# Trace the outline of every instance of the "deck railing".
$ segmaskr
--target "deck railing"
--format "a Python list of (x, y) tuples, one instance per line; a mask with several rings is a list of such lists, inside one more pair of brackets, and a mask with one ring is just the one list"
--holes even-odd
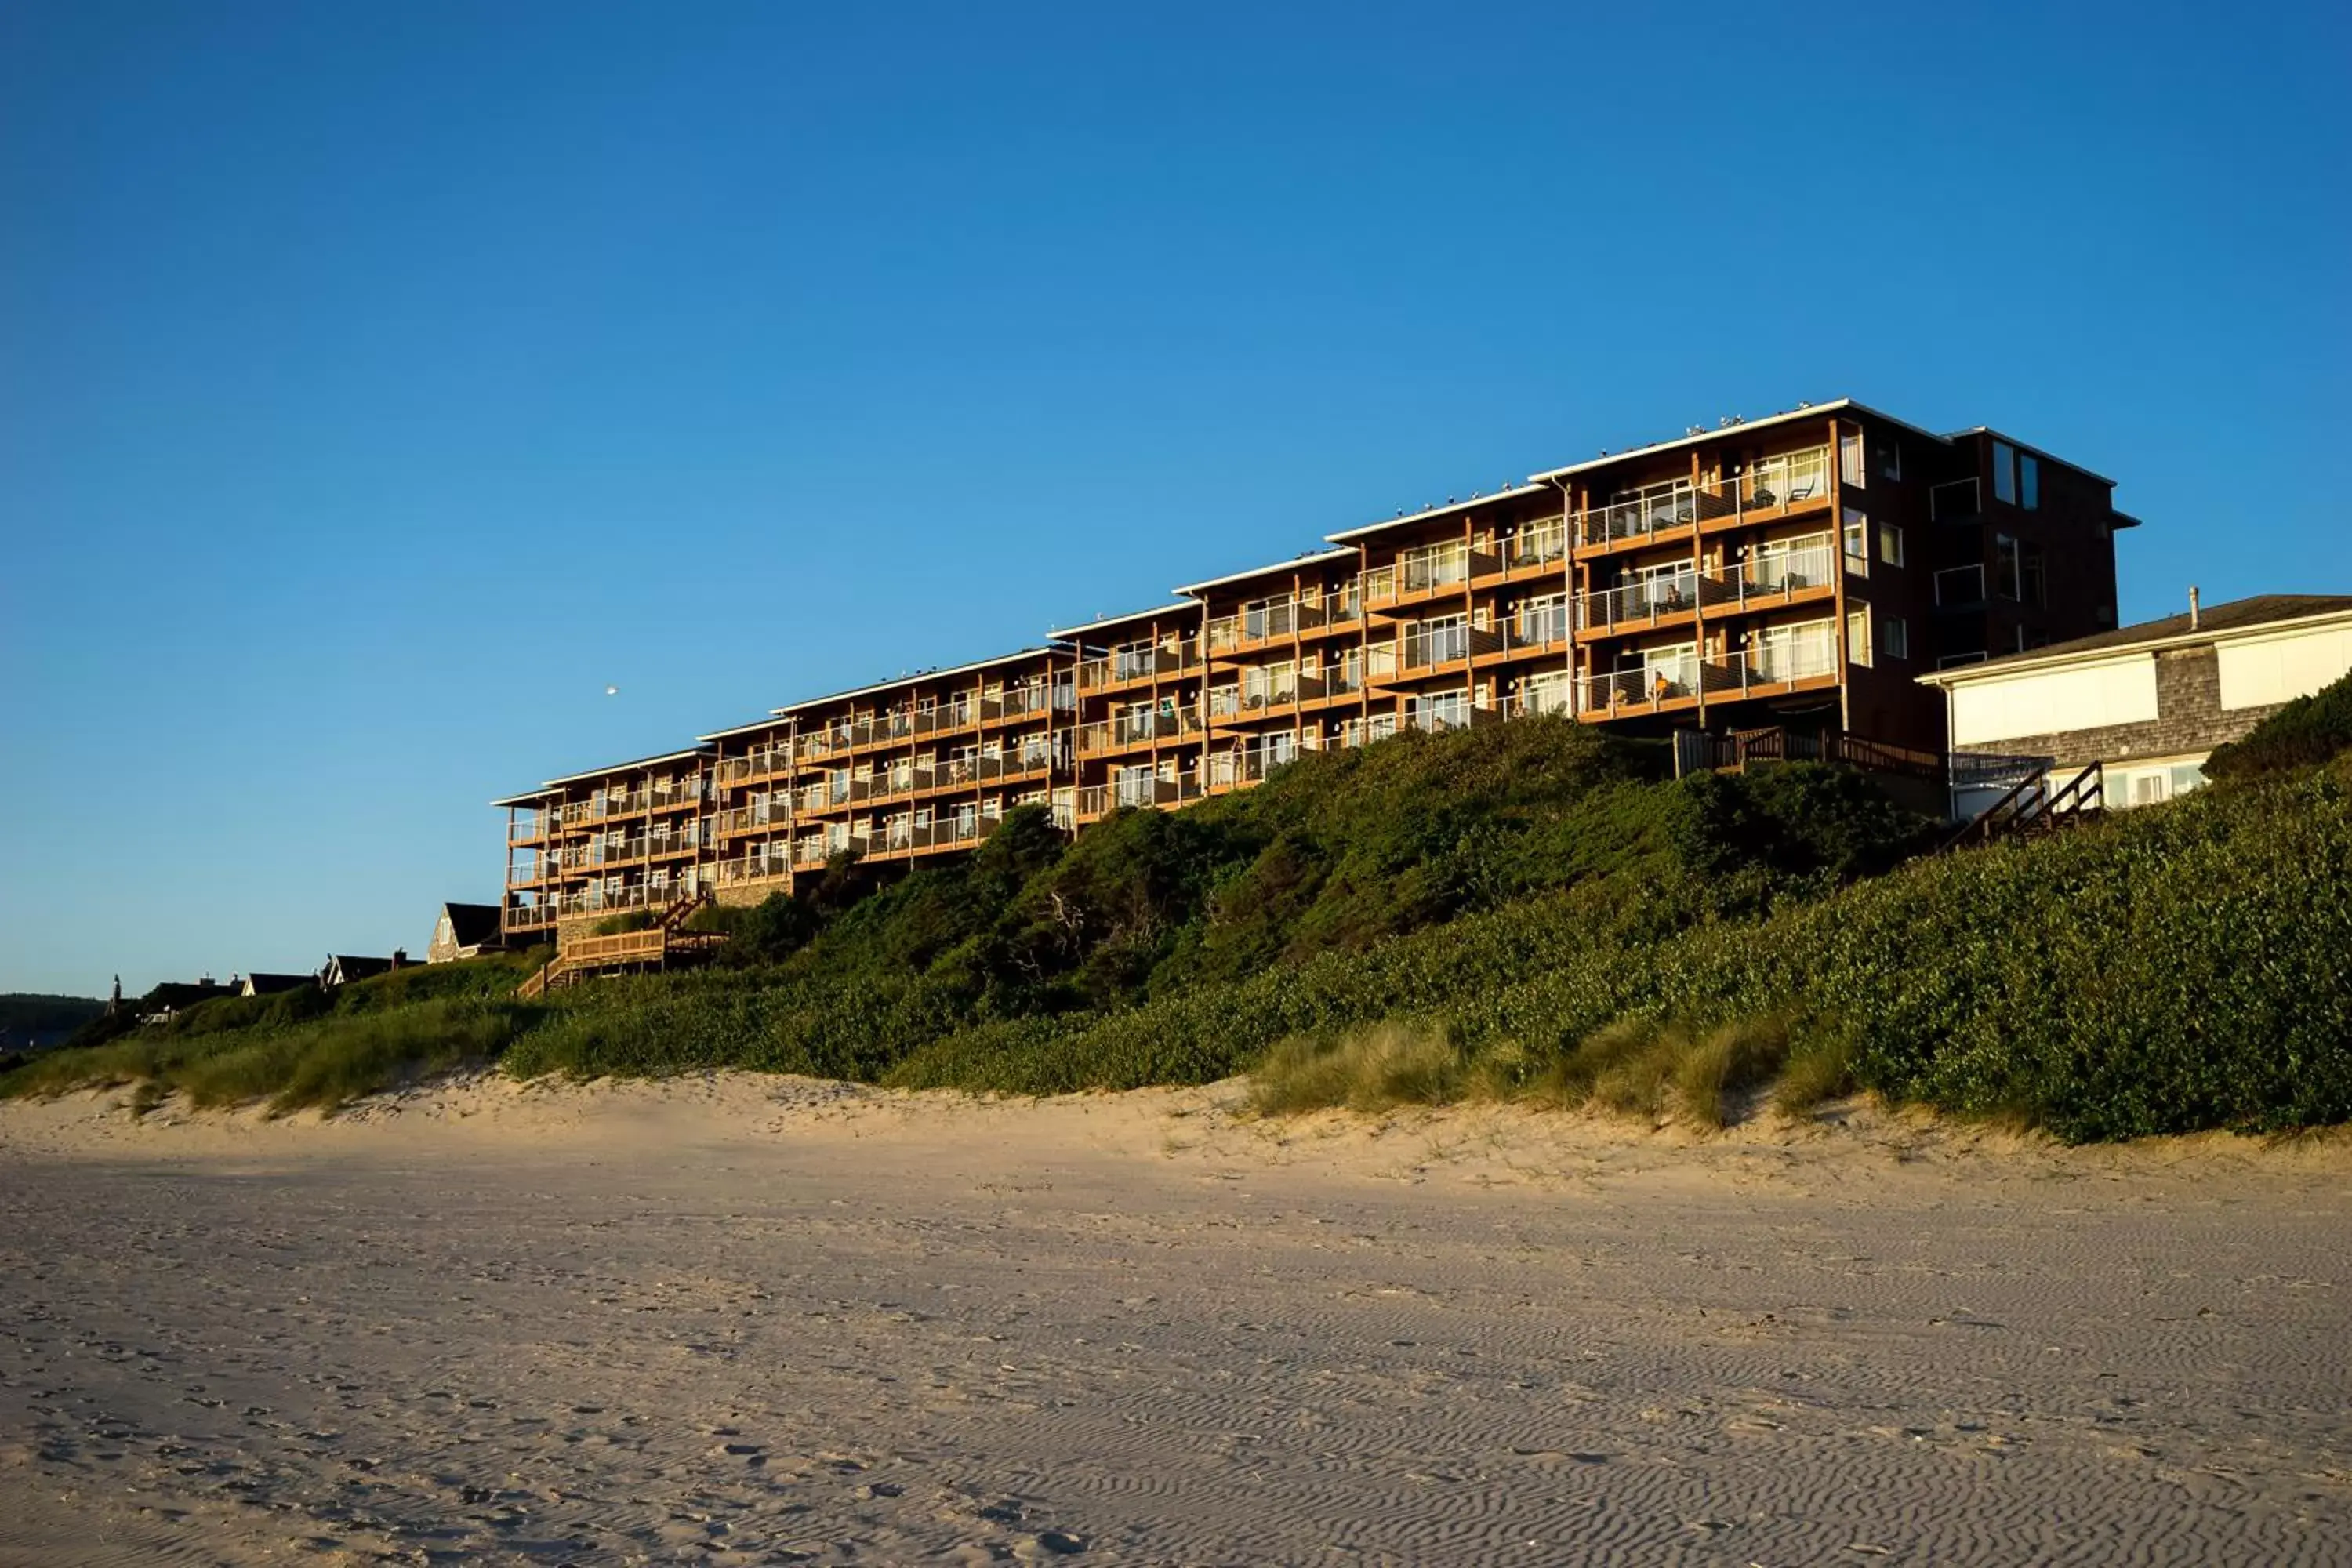
[(1703, 485), (1685, 480), (1654, 487), (1579, 514), (1578, 542), (1585, 546), (1647, 538), (1662, 532), (1723, 519), (1781, 510), (1827, 498), (1829, 484), (1829, 448), (1826, 444), (1759, 460), (1737, 476)]
[(1502, 558), (1505, 569), (1514, 571), (1558, 563), (1563, 561), (1567, 553), (1568, 529), (1565, 517), (1524, 525), (1505, 541)]

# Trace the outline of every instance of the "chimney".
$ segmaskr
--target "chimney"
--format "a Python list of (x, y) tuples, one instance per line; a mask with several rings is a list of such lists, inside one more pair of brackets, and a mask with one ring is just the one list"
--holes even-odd
[(2197, 586), (2191, 585), (2189, 592), (2189, 630), (2194, 631), (2199, 630), (2200, 622), (2200, 594)]

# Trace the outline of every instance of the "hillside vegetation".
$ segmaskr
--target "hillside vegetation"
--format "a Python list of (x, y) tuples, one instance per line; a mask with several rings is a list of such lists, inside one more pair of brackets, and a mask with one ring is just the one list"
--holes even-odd
[(55, 1056), (0, 1082), (12, 1094), (131, 1080), (185, 1089), (201, 1100), (331, 1105), (397, 1075), (496, 1057), (514, 1074), (646, 1075), (722, 1066), (1021, 1093), (1213, 1080), (1248, 1070), (1265, 1110), (1496, 1096), (1719, 1122), (1767, 1094), (1789, 1111), (1855, 1087), (1966, 1114), (2017, 1118), (2080, 1140), (2222, 1126), (2270, 1131), (2352, 1119), (2352, 762), (2305, 742), (2277, 768), (2250, 768), (2200, 794), (2036, 843), (1922, 858), (1937, 834), (1850, 773), (1802, 765), (1671, 782), (1658, 749), (1559, 721), (1528, 721), (1303, 759), (1256, 789), (1175, 813), (1122, 812), (1066, 843), (1036, 812), (1015, 813), (971, 858), (883, 883), (860, 866), (839, 864), (797, 898), (701, 918), (733, 933), (723, 965), (581, 986), (528, 1006), (511, 1000), (515, 960), (406, 972), (284, 1010), (206, 1003), (162, 1030)]

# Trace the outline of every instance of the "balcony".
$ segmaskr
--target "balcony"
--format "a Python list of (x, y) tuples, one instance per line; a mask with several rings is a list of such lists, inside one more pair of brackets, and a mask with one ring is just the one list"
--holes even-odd
[(550, 901), (559, 916), (623, 912), (635, 910), (665, 910), (679, 900), (690, 896), (704, 884), (691, 873), (674, 880), (643, 882), (615, 889), (599, 885), (558, 894)]
[(720, 861), (713, 868), (717, 883), (721, 886), (738, 885), (787, 877), (793, 869), (792, 857), (782, 846), (772, 846), (738, 858)]
[(509, 900), (502, 909), (502, 928), (509, 931), (537, 929), (551, 925), (557, 918), (556, 907), (551, 900), (529, 899)]
[(1551, 714), (1567, 715), (1574, 710), (1574, 691), (1572, 679), (1563, 673), (1530, 681), (1505, 698), (1502, 712), (1507, 718), (1524, 718)]
[(1701, 597), (1710, 608), (1719, 604), (1741, 604), (1759, 599), (1783, 600), (1809, 591), (1833, 588), (1838, 562), (1834, 537), (1827, 531), (1757, 547), (1730, 574), (1706, 574), (1700, 580)]
[(1202, 799), (1204, 793), (1199, 779), (1189, 776), (1169, 779), (1154, 776), (1143, 778), (1123, 778), (1108, 784), (1083, 786), (1075, 792), (1074, 821), (1082, 824), (1098, 819), (1115, 809), (1130, 808), (1172, 809)]
[(745, 784), (781, 773), (789, 773), (793, 765), (793, 749), (782, 744), (776, 744), (750, 752), (742, 756), (724, 759), (719, 764), (718, 776), (721, 786)]
[(924, 823), (906, 815), (885, 819), (879, 837), (868, 840), (869, 853), (890, 855), (974, 847), (991, 833), (1002, 819), (1002, 810), (989, 805), (975, 809), (935, 816)]
[(773, 826), (781, 826), (790, 819), (782, 801), (730, 809), (718, 814), (718, 832), (723, 837), (764, 831)]
[(1199, 639), (1188, 637), (1162, 643), (1129, 645), (1081, 662), (1076, 670), (1079, 690), (1097, 690), (1197, 669), (1201, 662)]
[(1707, 660), (1702, 665), (1701, 677), (1705, 690), (1710, 698), (1742, 696), (1758, 688), (1784, 688), (1806, 681), (1836, 679), (1840, 669), (1834, 622), (1822, 621), (1797, 626), (1767, 630), (1761, 639), (1727, 661)]
[(1568, 530), (1565, 517), (1523, 526), (1503, 542), (1501, 558), (1503, 570), (1509, 574), (1563, 566), (1568, 554)]
[(1108, 721), (1097, 721), (1077, 727), (1076, 752), (1081, 756), (1114, 752), (1134, 745), (1186, 739), (1200, 735), (1201, 721), (1192, 707), (1177, 708), (1141, 708), (1127, 710)]
[(1612, 589), (1578, 595), (1576, 601), (1576, 618), (1579, 630), (1607, 631), (1637, 629), (1668, 623), (1696, 613), (1700, 595), (1698, 574), (1694, 568), (1684, 566), (1668, 572), (1647, 575)]
[(1663, 535), (1719, 522), (1734, 524), (1769, 518), (1827, 500), (1830, 486), (1830, 448), (1825, 445), (1764, 459), (1710, 489), (1682, 480), (1646, 489), (1578, 515), (1578, 547), (1602, 548), (1651, 541)]
[(1697, 697), (1700, 682), (1699, 662), (1694, 651), (1610, 672), (1576, 678), (1572, 686), (1578, 712), (1602, 715), (1627, 710), (1654, 710), (1665, 704)]
[(1495, 555), (1473, 550), (1469, 541), (1454, 541), (1402, 551), (1392, 564), (1366, 572), (1360, 578), (1362, 603), (1369, 608), (1393, 607), (1466, 589), (1472, 576), (1493, 574), (1497, 564)]
[(1207, 788), (1213, 792), (1241, 787), (1260, 782), (1271, 772), (1295, 760), (1307, 750), (1287, 734), (1257, 743), (1240, 745), (1209, 753)]
[(1402, 729), (1434, 733), (1470, 728), (1475, 724), (1496, 717), (1490, 710), (1474, 707), (1467, 692), (1464, 691), (1425, 700), (1410, 700), (1398, 722)]

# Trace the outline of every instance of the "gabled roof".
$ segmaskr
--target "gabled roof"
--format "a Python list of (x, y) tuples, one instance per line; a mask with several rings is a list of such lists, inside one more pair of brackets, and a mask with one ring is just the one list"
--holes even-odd
[(501, 912), (498, 906), (470, 903), (446, 902), (442, 906), (444, 914), (449, 922), (453, 940), (459, 946), (470, 946), (499, 940), (502, 935)]
[(2078, 660), (2234, 638), (2303, 623), (2352, 617), (2352, 595), (2263, 595), (2201, 608), (2194, 629), (2186, 612), (2015, 654), (1918, 676), (1922, 683), (1947, 687)]
[(289, 974), (253, 972), (244, 976), (244, 987), (249, 994), (265, 995), (308, 987), (316, 984), (317, 977), (311, 974)]
[(907, 688), (929, 681), (974, 673), (1025, 660), (1059, 656), (1063, 651), (1048, 647), (1025, 647), (1013, 652), (949, 668), (922, 670), (892, 679), (798, 702), (771, 710), (778, 717), (792, 716), (823, 705)]

